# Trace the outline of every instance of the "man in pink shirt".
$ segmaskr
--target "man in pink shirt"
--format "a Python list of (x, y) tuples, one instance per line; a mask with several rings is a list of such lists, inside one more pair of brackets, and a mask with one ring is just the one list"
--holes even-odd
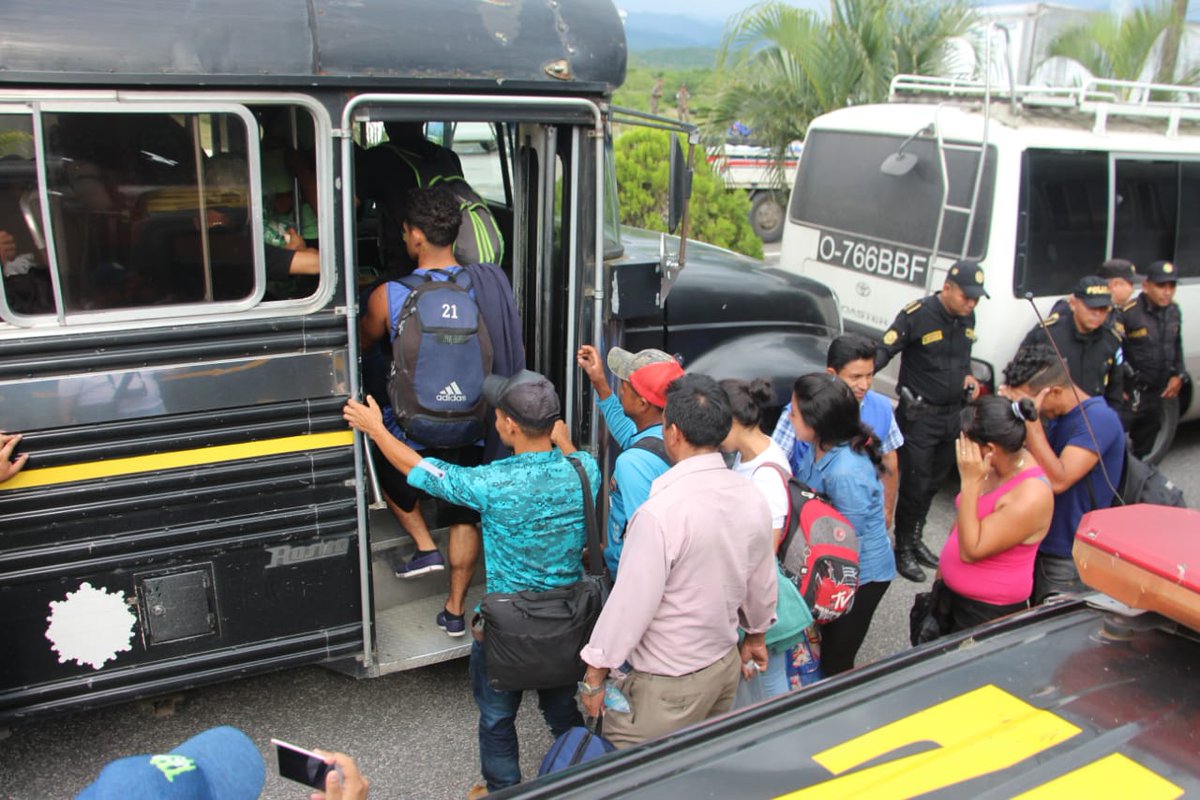
[[(674, 466), (654, 481), (648, 500), (636, 511), (627, 530), (620, 572), (610, 597), (581, 656), (589, 667), (579, 688), (583, 704), (590, 717), (601, 713), (604, 684), (610, 672), (628, 664), (628, 674), (617, 684), (630, 702), (631, 711), (607, 714), (603, 735), (622, 748), (726, 712), (731, 707), (743, 663), (753, 661), (761, 670), (766, 668), (765, 632), (775, 619), (776, 571), (771, 538), (771, 516), (764, 497), (750, 481), (726, 468), (718, 447), (730, 430), (732, 416), (726, 392), (709, 376), (686, 375), (675, 380), (667, 391), (663, 420), (665, 448)], [(748, 632), (739, 650), (737, 626)]]

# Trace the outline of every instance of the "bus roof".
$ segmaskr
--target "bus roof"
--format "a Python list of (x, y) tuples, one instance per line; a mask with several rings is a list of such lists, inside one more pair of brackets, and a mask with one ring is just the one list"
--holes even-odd
[(395, 89), (488, 88), (492, 91), (536, 91), (609, 94), (625, 80), (626, 42), (622, 23), (611, 0), (251, 0), (158, 0), (155, 4), (133, 0), (42, 0), (7, 8), (0, 43), (0, 85), (72, 84), (77, 86), (364, 85)]

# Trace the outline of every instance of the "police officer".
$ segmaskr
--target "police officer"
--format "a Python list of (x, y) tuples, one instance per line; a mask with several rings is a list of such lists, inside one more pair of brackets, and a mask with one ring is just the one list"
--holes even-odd
[(1053, 312), (1030, 331), (1022, 342), (1022, 347), (1048, 343), (1047, 337), (1053, 340), (1067, 363), (1071, 379), (1090, 396), (1104, 396), (1109, 406), (1119, 413), (1124, 409), (1121, 341), (1122, 329), (1117, 322), (1109, 323), (1113, 300), (1107, 279), (1094, 275), (1082, 277), (1067, 300), (1067, 313)]
[(895, 355), (903, 353), (898, 384), (901, 398), (896, 416), (906, 442), (899, 452), (900, 478), (895, 516), (896, 570), (908, 580), (919, 582), (926, 578), (920, 564), (936, 568), (938, 559), (922, 542), (922, 529), (934, 495), (955, 462), (954, 443), (960, 432), (960, 410), (978, 391), (978, 382), (970, 372), (970, 350), (976, 338), (974, 309), (981, 297), (986, 297), (983, 271), (977, 262), (962, 260), (952, 266), (941, 291), (906, 305), (886, 332), (876, 352), (876, 370), (881, 370)]
[(1133, 419), (1130, 431), (1135, 456), (1144, 457), (1152, 449), (1158, 429), (1163, 403), (1177, 397), (1182, 388), (1184, 371), (1181, 338), (1181, 310), (1173, 300), (1177, 278), (1177, 270), (1171, 262), (1157, 260), (1148, 268), (1141, 294), (1121, 307), (1125, 334), (1124, 354), (1134, 373), (1130, 388)]

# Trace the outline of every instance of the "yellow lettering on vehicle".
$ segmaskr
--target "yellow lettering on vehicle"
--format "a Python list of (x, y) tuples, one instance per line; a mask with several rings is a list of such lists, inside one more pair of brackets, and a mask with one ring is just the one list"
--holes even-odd
[(1055, 800), (1066, 797), (1085, 797), (1091, 800), (1103, 800), (1107, 798), (1126, 800), (1133, 798), (1140, 800), (1169, 800), (1183, 796), (1184, 790), (1154, 772), (1123, 755), (1115, 753), (1100, 759), (1015, 797), (1014, 800)]
[(921, 340), (921, 345), (926, 345), (943, 340), (943, 332), (940, 330), (935, 330), (924, 335)]
[[(812, 756), (815, 761), (838, 777), (783, 796), (779, 800), (862, 797), (883, 800), (915, 797), (1006, 768), (1079, 734), (1080, 729), (1050, 712), (1036, 708), (997, 687), (988, 685), (921, 711)], [(901, 748), (928, 741), (937, 745), (936, 749), (902, 757), (845, 775), (848, 771)]]

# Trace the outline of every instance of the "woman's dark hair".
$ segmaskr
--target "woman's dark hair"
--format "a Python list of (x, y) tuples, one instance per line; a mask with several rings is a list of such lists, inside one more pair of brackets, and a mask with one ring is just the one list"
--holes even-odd
[(989, 395), (973, 401), (962, 411), (962, 431), (972, 440), (979, 444), (993, 444), (1010, 453), (1017, 453), (1024, 445), (1026, 434), (1025, 421), (1034, 421), (1039, 417), (1033, 400), (1024, 398), (1019, 401), (1013, 401), (994, 395)]
[(762, 419), (764, 409), (770, 405), (775, 398), (771, 383), (768, 379), (759, 378), (750, 381), (735, 379), (720, 380), (720, 385), (728, 395), (734, 420), (745, 427), (754, 427), (759, 425)]
[(858, 403), (851, 389), (844, 381), (827, 373), (814, 373), (798, 377), (793, 387), (794, 401), (804, 422), (814, 430), (817, 443), (825, 450), (846, 442), (854, 451), (868, 456), (878, 472), (883, 472), (878, 442), (861, 422)]
[(732, 415), (728, 396), (722, 387), (710, 376), (699, 374), (686, 374), (674, 380), (667, 389), (663, 420), (664, 427), (676, 426), (690, 445), (701, 448), (716, 448), (725, 440), (731, 428)]

